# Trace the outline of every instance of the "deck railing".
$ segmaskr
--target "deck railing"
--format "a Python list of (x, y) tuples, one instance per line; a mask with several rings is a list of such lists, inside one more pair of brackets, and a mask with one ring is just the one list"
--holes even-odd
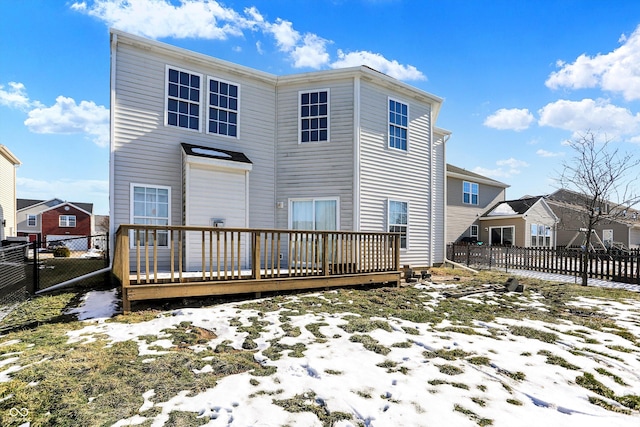
[[(126, 224), (119, 227), (116, 236), (113, 271), (115, 276), (122, 282), (123, 289), (140, 285), (184, 284), (198, 282), (211, 284), (234, 281), (250, 281), (258, 286), (260, 281), (302, 278), (333, 278), (400, 271), (400, 235), (396, 233), (382, 233), (233, 228), (221, 228), (197, 226), (159, 226)], [(350, 284), (354, 281), (345, 280), (344, 284)]]

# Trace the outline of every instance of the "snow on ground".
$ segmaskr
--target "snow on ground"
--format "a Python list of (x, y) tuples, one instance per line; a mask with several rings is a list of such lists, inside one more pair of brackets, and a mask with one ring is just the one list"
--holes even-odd
[[(347, 324), (348, 308), (345, 304), (345, 313), (290, 315), (291, 326), (301, 328), (299, 337), (284, 336), (279, 311), (267, 311), (260, 319), (269, 323), (257, 340), (256, 362), (277, 368), (273, 376), (257, 377), (244, 373), (223, 377), (214, 388), (194, 396), (182, 392), (165, 402), (155, 401), (153, 389), (145, 392), (143, 410), (156, 406), (162, 412), (151, 419), (153, 426), (163, 426), (172, 410), (192, 411), (209, 420), (207, 426), (321, 426), (320, 420), (310, 412), (288, 412), (273, 399), (289, 399), (301, 394), (310, 403), (325, 408), (328, 414), (338, 411), (353, 415), (352, 421), (340, 420), (335, 426), (468, 426), (481, 424), (483, 418), (493, 420), (493, 426), (579, 425), (584, 426), (639, 426), (639, 412), (627, 415), (606, 410), (589, 402), (589, 396), (598, 397), (617, 407), (616, 401), (603, 398), (576, 384), (576, 376), (602, 368), (624, 379), (626, 387), (605, 376), (601, 381), (618, 395), (638, 394), (640, 387), (640, 350), (622, 337), (602, 331), (589, 330), (586, 343), (584, 328), (569, 322), (549, 324), (540, 321), (497, 318), (491, 322), (475, 322), (476, 335), (435, 331), (433, 326), (399, 319), (385, 319), (393, 328), (392, 333), (378, 328), (367, 334), (391, 350), (386, 356), (367, 350), (339, 325)], [(140, 354), (158, 357), (163, 353), (157, 347), (169, 348), (170, 344), (162, 330), (186, 322), (215, 332), (217, 336), (207, 344), (212, 348), (226, 341), (239, 350), (247, 333), (237, 333), (238, 324), (251, 325), (250, 317), (259, 315), (256, 310), (243, 308), (243, 303), (230, 303), (207, 308), (188, 308), (165, 313), (152, 320), (135, 324), (99, 321), (112, 314), (116, 306), (114, 293), (89, 293), (83, 305), (75, 311), (81, 319), (97, 319), (82, 329), (68, 332), (70, 342), (90, 341), (95, 334), (106, 334), (112, 342), (130, 340), (138, 341)], [(635, 302), (609, 302), (580, 298), (572, 304), (579, 308), (597, 308), (604, 311), (636, 336), (640, 338), (640, 312)], [(278, 360), (271, 360), (263, 354), (274, 338), (287, 345), (305, 344), (304, 357), (290, 357), (286, 350)], [(490, 359), (490, 364), (473, 364), (463, 358), (452, 360), (425, 357), (425, 351), (460, 350)], [(515, 325), (558, 334), (561, 339), (553, 343), (511, 334), (508, 328)], [(546, 362), (548, 354), (561, 356), (566, 362), (579, 368), (570, 369)], [(118, 426), (142, 424), (150, 419), (138, 415), (118, 422)], [(521, 305), (543, 306), (538, 295), (521, 299)], [(320, 322), (319, 332), (328, 338), (320, 340), (304, 326)], [(155, 335), (159, 340), (151, 343), (137, 337)], [(514, 373), (524, 373), (524, 381), (513, 378)], [(206, 375), (209, 370), (205, 367), (197, 375)], [(448, 368), (452, 368), (455, 375), (443, 373)], [(302, 299), (306, 296), (290, 296), (290, 300)], [(481, 304), (476, 296), (467, 298)], [(393, 346), (407, 341), (411, 345)], [(414, 328), (417, 334), (404, 332)], [(629, 349), (617, 352), (611, 348)], [(433, 297), (435, 287), (428, 290)], [(445, 322), (435, 328), (447, 327)]]

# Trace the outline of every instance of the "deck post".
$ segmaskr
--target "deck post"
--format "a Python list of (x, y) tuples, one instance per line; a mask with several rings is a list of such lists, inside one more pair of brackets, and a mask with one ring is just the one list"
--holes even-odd
[(260, 280), (261, 278), (261, 239), (259, 230), (252, 232), (252, 239), (253, 243), (252, 248), (252, 278), (256, 280)]
[(129, 231), (125, 228), (120, 228), (120, 231), (117, 235), (117, 245), (116, 243), (117, 252), (116, 256), (119, 258), (119, 263), (120, 269), (119, 273), (122, 289), (122, 302), (124, 315), (131, 312), (131, 304), (128, 295), (128, 290), (130, 287), (130, 278), (129, 242)]
[(322, 267), (324, 276), (330, 276), (329, 244), (329, 233), (322, 233)]

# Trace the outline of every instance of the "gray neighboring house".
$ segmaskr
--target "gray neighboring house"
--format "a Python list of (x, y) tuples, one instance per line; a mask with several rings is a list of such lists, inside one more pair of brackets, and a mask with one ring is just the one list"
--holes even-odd
[(447, 163), (447, 202), (446, 225), (446, 243), (465, 241), (483, 241), (484, 237), (480, 234), (480, 218), (489, 208), (506, 199), (506, 190), (509, 185)]
[[(442, 99), (365, 66), (278, 76), (111, 29), (111, 124), (110, 195), (111, 231), (129, 223), (324, 230), (397, 231), (402, 233), (401, 264), (427, 266), (442, 263), (445, 255), (445, 143), (451, 132), (435, 127)], [(197, 253), (199, 241), (185, 244), (187, 266)], [(158, 255), (166, 264), (169, 254), (166, 241), (159, 240)]]
[(0, 241), (6, 240), (9, 237), (17, 237), (17, 225), (16, 214), (17, 210), (16, 203), (17, 198), (16, 194), (16, 169), (21, 163), (15, 155), (4, 145), (0, 145)]
[(480, 239), (490, 245), (556, 248), (556, 233), (558, 218), (542, 196), (537, 196), (499, 202), (480, 217)]
[[(580, 245), (582, 240), (580, 229), (586, 227), (583, 219), (584, 207), (586, 203), (585, 196), (570, 190), (560, 189), (546, 197), (546, 201), (559, 218), (558, 233), (558, 246), (574, 245)], [(634, 209), (625, 209), (618, 217), (612, 220), (604, 220), (595, 227), (595, 232), (600, 240), (606, 247), (615, 246), (632, 249), (640, 249), (640, 210)], [(609, 202), (603, 202), (599, 208), (608, 211), (613, 204)], [(598, 239), (592, 239), (592, 243), (598, 246)]]

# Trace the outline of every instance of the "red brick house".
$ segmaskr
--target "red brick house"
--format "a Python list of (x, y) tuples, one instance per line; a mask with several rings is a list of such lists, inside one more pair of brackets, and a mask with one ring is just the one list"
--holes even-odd
[[(52, 199), (47, 201), (26, 199), (18, 199), (18, 236), (28, 236), (30, 241), (40, 238), (44, 246), (53, 241), (92, 236), (92, 228), (93, 217), (92, 213), (93, 203), (78, 203), (66, 202), (59, 199)], [(91, 245), (88, 239), (79, 239), (71, 241), (69, 245), (71, 250), (87, 250)]]

